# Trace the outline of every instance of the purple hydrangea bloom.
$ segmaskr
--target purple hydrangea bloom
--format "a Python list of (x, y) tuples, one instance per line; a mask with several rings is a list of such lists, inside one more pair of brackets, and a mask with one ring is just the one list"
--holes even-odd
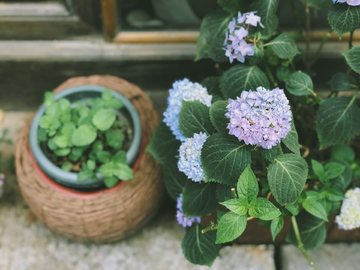
[(179, 156), (178, 167), (179, 171), (183, 172), (188, 178), (195, 182), (200, 182), (204, 180), (204, 174), (203, 170), (201, 166), (201, 159), (200, 161), (201, 151), (202, 147), (208, 136), (204, 133), (200, 132), (199, 134), (194, 134), (193, 138), (187, 138), (181, 145), (179, 149)]
[(333, 3), (346, 3), (351, 6), (356, 6), (360, 5), (360, 0), (333, 0)]
[(209, 95), (206, 88), (201, 85), (197, 83), (194, 83), (185, 78), (185, 79), (177, 81), (173, 84), (173, 88), (169, 90), (169, 96), (167, 100), (168, 106), (164, 114), (164, 121), (178, 140), (183, 141), (187, 138), (181, 133), (179, 127), (179, 115), (182, 105), (182, 101), (198, 101), (210, 107), (212, 98), (212, 95)]
[(245, 61), (245, 56), (250, 56), (254, 55), (255, 46), (246, 42), (252, 40), (248, 37), (250, 25), (255, 27), (259, 25), (264, 28), (264, 26), (261, 22), (261, 18), (259, 16), (255, 15), (256, 11), (255, 12), (243, 13), (245, 14), (238, 13), (238, 18), (233, 18), (230, 22), (228, 26), (229, 31), (227, 31), (224, 42), (225, 50), (225, 55), (229, 58), (230, 64), (235, 59), (242, 63), (246, 62)]
[(184, 227), (184, 228), (187, 227), (193, 226), (191, 225), (196, 222), (199, 223), (201, 222), (201, 218), (199, 217), (186, 217), (183, 212), (182, 209), (182, 195), (181, 193), (179, 197), (177, 200), (177, 213), (176, 215), (178, 223)]
[(240, 141), (243, 140), (247, 144), (261, 146), (266, 149), (270, 149), (271, 148), (280, 142), (281, 138), (285, 138), (291, 128), (291, 120), (292, 114), (290, 109), (289, 102), (282, 89), (277, 88), (273, 90), (268, 90), (262, 87), (258, 87), (256, 92), (254, 91), (243, 91), (240, 98), (238, 96), (236, 100), (229, 99), (229, 104), (227, 107), (228, 112), (224, 115), (231, 120), (227, 127), (230, 135), (235, 135)]

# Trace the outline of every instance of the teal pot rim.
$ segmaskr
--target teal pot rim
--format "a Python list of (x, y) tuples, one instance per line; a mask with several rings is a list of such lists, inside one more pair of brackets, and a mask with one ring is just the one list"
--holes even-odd
[[(77, 180), (77, 173), (67, 172), (56, 166), (45, 156), (38, 143), (38, 136), (39, 120), (44, 113), (47, 107), (42, 105), (35, 115), (32, 121), (29, 133), (29, 141), (31, 150), (36, 161), (41, 169), (51, 178), (58, 183), (71, 188), (88, 189), (99, 188), (104, 186), (102, 174), (96, 172), (97, 181), (89, 179), (81, 182)], [(139, 154), (142, 138), (142, 128), (140, 118), (138, 112), (131, 102), (131, 101), (121, 94), (115, 91), (110, 89), (114, 97), (122, 100), (124, 107), (118, 111), (128, 116), (131, 121), (134, 136), (130, 146), (127, 152), (127, 163), (130, 167), (134, 162)], [(82, 85), (73, 87), (67, 88), (55, 94), (55, 100), (58, 100), (62, 98), (68, 98), (72, 102), (87, 98), (100, 97), (102, 92), (109, 88), (97, 85)]]

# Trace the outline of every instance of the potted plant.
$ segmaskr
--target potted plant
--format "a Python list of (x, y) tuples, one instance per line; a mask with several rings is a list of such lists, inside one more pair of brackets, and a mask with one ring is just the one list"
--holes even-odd
[(66, 89), (56, 94), (47, 91), (44, 96), (44, 104), (37, 112), (32, 122), (29, 135), (30, 147), (36, 161), (40, 168), (55, 181), (67, 187), (86, 189), (100, 188), (104, 186), (109, 188), (115, 186), (119, 180), (125, 181), (133, 179), (133, 172), (130, 167), (138, 156), (140, 148), (142, 135), (140, 119), (138, 114), (131, 102), (119, 93), (101, 86), (83, 85)]
[[(258, 219), (259, 224), (270, 227), (273, 239), (283, 230), (287, 230), (286, 240), (300, 248), (312, 266), (317, 269), (306, 251), (320, 247), (326, 239), (326, 224), (331, 213), (337, 215), (336, 221), (341, 229), (352, 229), (360, 227), (359, 211), (360, 191), (357, 187), (359, 181), (359, 154), (356, 148), (360, 126), (360, 111), (356, 101), (360, 83), (359, 46), (352, 46), (354, 30), (360, 27), (360, 1), (324, 1), (304, 1), (307, 24), (306, 34), (301, 29), (296, 35), (299, 40), (303, 36), (308, 48), (305, 53), (300, 53), (293, 36), (278, 29), (277, 9), (279, 0), (240, 1), (217, 1), (223, 9), (209, 14), (203, 20), (197, 45), (197, 61), (207, 56), (219, 63), (230, 62), (231, 66), (224, 64), (218, 65), (218, 76), (205, 78), (201, 83), (193, 83), (186, 79), (175, 82), (169, 92), (168, 105), (163, 121), (154, 134), (149, 150), (163, 167), (166, 187), (172, 198), (177, 201), (177, 220), (185, 227), (190, 227), (182, 242), (183, 255), (192, 263), (210, 266), (217, 256), (222, 245), (240, 237), (246, 228), (249, 220)], [(330, 7), (328, 17), (331, 28), (340, 35), (349, 32), (349, 50), (344, 55), (349, 69), (333, 75), (330, 81), (332, 92), (327, 97), (315, 92), (313, 85), (313, 64), (319, 58), (310, 54), (310, 8), (325, 9)], [(215, 213), (216, 217), (206, 227), (200, 223), (201, 218)], [(291, 228), (284, 227), (284, 219), (291, 219)], [(319, 53), (328, 39), (326, 35), (318, 48)], [(306, 69), (301, 71), (298, 66)]]

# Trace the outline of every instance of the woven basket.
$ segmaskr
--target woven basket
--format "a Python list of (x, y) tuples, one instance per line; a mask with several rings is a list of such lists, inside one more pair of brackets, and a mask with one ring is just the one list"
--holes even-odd
[(152, 135), (160, 120), (159, 116), (155, 110), (153, 104), (140, 88), (122, 79), (112, 76), (103, 76), (95, 75), (88, 77), (78, 77), (70, 79), (62, 84), (52, 92), (56, 93), (68, 87), (83, 85), (100, 85), (119, 92), (131, 101), (139, 113), (144, 131), (143, 149), (137, 161), (137, 169), (132, 180), (128, 182), (121, 182), (115, 187), (102, 191), (90, 193), (81, 193), (63, 187), (48, 179), (35, 163), (29, 149), (29, 142), (28, 137), (31, 121), (23, 128), (16, 143), (16, 172), (22, 194), (34, 214), (50, 229), (67, 237), (78, 240), (96, 242), (105, 242), (114, 241), (125, 238), (133, 234), (148, 222), (155, 214), (160, 205), (164, 189), (161, 166), (149, 154), (144, 152), (145, 145), (150, 141)]

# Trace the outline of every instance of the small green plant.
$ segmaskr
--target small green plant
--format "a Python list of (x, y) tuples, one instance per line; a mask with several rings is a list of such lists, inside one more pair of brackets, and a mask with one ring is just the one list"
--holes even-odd
[(124, 119), (117, 115), (115, 111), (123, 107), (122, 100), (113, 97), (111, 90), (106, 89), (100, 97), (77, 101), (75, 106), (72, 106), (69, 100), (64, 97), (55, 102), (54, 95), (50, 92), (44, 93), (44, 104), (47, 108), (44, 114), (39, 120), (38, 141), (46, 156), (56, 165), (65, 171), (78, 173), (78, 181), (84, 181), (90, 178), (97, 182), (96, 172), (99, 172), (104, 178), (105, 185), (110, 188), (116, 185), (119, 180), (127, 181), (133, 179), (133, 171), (126, 163), (126, 151), (129, 147), (132, 132)]

